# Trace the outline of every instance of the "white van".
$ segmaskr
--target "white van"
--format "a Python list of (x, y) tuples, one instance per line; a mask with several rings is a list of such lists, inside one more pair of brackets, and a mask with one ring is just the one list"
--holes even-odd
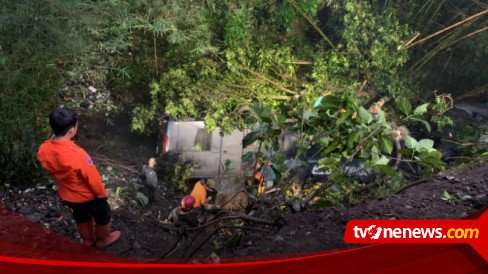
[(242, 155), (255, 148), (251, 145), (243, 150), (242, 146), (242, 140), (246, 133), (235, 129), (230, 135), (223, 135), (221, 129), (208, 131), (203, 121), (185, 121), (181, 122), (173, 121), (168, 121), (164, 136), (163, 137), (161, 153), (174, 152), (187, 159), (198, 164), (190, 176), (193, 178), (216, 178), (225, 175), (243, 175)]

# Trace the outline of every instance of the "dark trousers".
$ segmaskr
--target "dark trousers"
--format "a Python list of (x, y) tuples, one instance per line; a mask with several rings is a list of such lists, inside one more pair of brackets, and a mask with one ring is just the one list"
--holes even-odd
[(73, 213), (73, 217), (77, 223), (84, 223), (89, 221), (93, 217), (97, 225), (102, 225), (102, 226), (106, 225), (110, 222), (111, 218), (111, 209), (108, 203), (105, 199), (96, 198), (94, 200), (82, 203), (74, 203), (65, 201), (65, 204), (71, 209)]

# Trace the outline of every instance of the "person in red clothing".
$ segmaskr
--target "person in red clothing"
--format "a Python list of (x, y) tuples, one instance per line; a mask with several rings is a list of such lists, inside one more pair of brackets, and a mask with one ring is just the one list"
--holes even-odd
[(96, 168), (87, 152), (70, 140), (76, 135), (78, 127), (78, 114), (74, 109), (58, 108), (51, 113), (49, 117), (50, 125), (55, 135), (53, 139), (45, 141), (40, 147), (38, 153), (38, 158), (43, 167), (55, 178), (59, 185), (58, 192), (61, 199), (64, 200), (66, 205), (72, 209), (73, 217), (77, 223), (78, 230), (83, 239), (85, 244), (90, 246), (94, 244), (98, 248), (103, 248), (114, 243), (120, 238), (121, 232), (117, 231), (111, 232), (111, 209), (107, 201), (108, 193), (102, 183), (101, 178)]

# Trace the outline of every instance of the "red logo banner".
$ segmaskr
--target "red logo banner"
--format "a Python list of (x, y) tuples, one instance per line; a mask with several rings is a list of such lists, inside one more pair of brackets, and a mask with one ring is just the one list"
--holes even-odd
[(408, 243), (415, 244), (432, 243), (438, 244), (442, 243), (455, 244), (469, 244), (474, 248), (488, 261), (488, 212), (485, 212), (479, 219), (475, 220), (353, 220), (348, 222), (344, 237), (345, 243)]

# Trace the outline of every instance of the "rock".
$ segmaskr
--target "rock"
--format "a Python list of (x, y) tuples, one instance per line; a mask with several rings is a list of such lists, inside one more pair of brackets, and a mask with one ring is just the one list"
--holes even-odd
[(213, 263), (218, 264), (222, 261), (221, 260), (215, 252), (213, 252), (209, 257)]
[(50, 218), (57, 218), (61, 216), (56, 210), (52, 209), (51, 209), (46, 213), (45, 217)]
[(142, 247), (140, 243), (136, 240), (135, 239), (132, 245), (133, 248), (136, 249), (140, 249)]
[(297, 213), (301, 211), (301, 205), (299, 201), (295, 202), (292, 205), (292, 209), (293, 213)]
[(273, 237), (273, 240), (276, 241), (284, 241), (284, 240), (281, 236), (277, 235), (278, 236)]

